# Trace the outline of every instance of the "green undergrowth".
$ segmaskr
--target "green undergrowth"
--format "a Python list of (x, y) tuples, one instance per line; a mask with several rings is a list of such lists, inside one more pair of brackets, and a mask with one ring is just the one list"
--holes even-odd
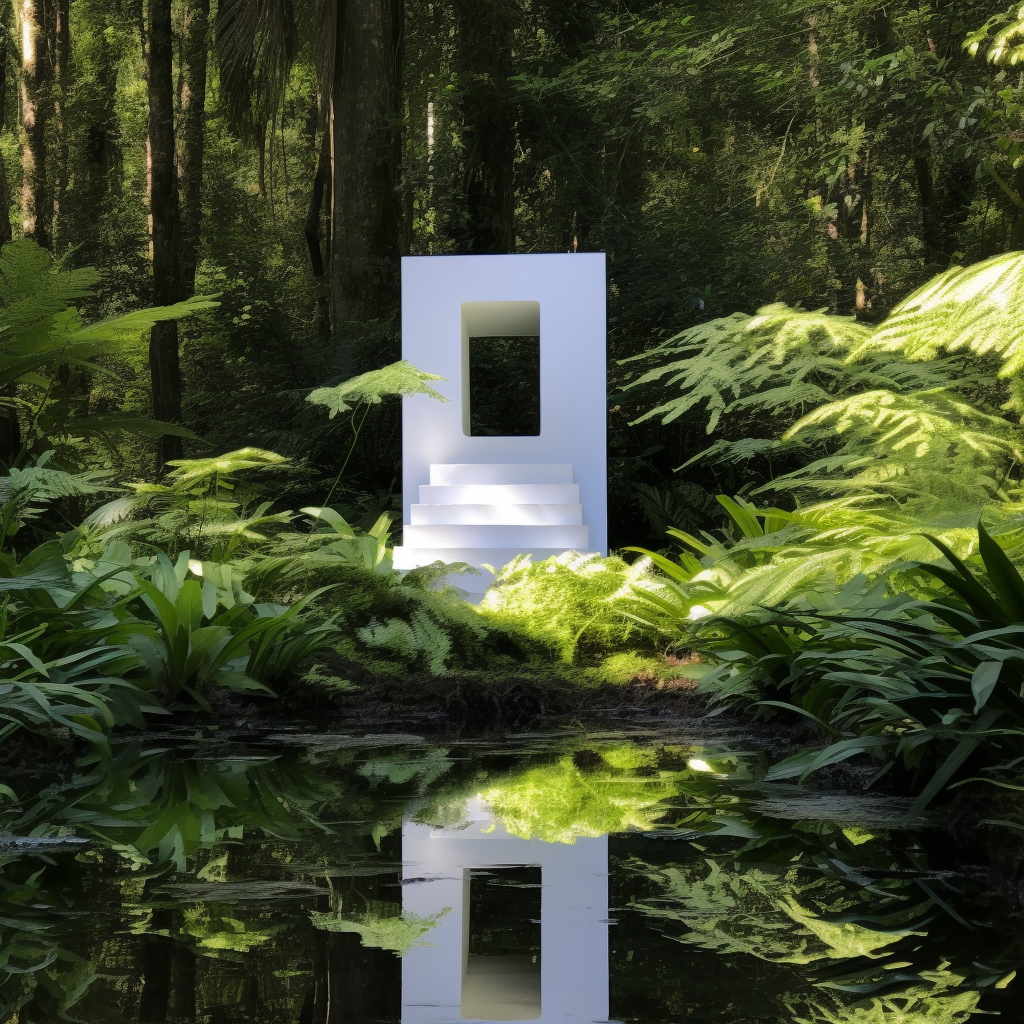
[[(148, 719), (191, 707), (210, 711), (226, 692), (238, 699), (273, 700), (284, 689), (301, 704), (342, 697), (348, 703), (380, 698), (382, 680), (420, 688), (437, 705), (492, 706), (499, 719), (507, 702), (522, 716), (549, 708), (578, 709), (583, 691), (637, 682), (656, 684), (679, 673), (662, 653), (670, 647), (658, 631), (637, 620), (622, 603), (637, 586), (654, 586), (649, 563), (571, 554), (534, 564), (524, 557), (504, 568), (483, 602), (476, 607), (445, 579), (461, 567), (439, 564), (404, 573), (392, 568), (389, 516), (358, 528), (329, 506), (280, 511), (262, 498), (257, 480), (293, 471), (288, 461), (271, 452), (244, 449), (213, 458), (178, 461), (161, 483), (123, 485), (57, 468), (46, 458), (9, 476), (2, 506), (4, 550), (0, 552), (0, 650), (5, 678), (0, 688), (0, 737), (26, 731), (41, 735), (72, 734), (78, 741), (103, 747), (115, 728), (142, 728)], [(74, 529), (47, 536), (45, 525), (68, 496), (105, 501)]]
[(807, 779), (847, 761), (869, 769), (869, 785), (879, 781), (914, 794), (911, 815), (967, 786), (984, 801), (997, 789), (1024, 789), (1024, 447), (1021, 322), (1024, 311), (1024, 256), (1014, 253), (943, 273), (902, 302), (876, 328), (845, 318), (776, 305), (691, 328), (645, 355), (655, 365), (628, 386), (650, 399), (644, 418), (703, 418), (711, 444), (685, 464), (729, 465), (752, 481), (742, 495), (718, 498), (728, 520), (719, 531), (668, 531), (673, 548), (647, 553), (661, 574), (660, 586), (634, 589), (628, 612), (670, 641), (693, 648), (705, 663), (699, 689), (710, 703), (801, 726), (817, 737), (804, 751), (770, 768), (769, 779)]

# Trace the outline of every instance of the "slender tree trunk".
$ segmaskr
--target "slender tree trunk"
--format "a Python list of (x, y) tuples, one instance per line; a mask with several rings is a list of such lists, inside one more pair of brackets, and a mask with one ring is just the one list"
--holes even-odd
[(202, 193), (210, 0), (187, 0), (184, 12), (182, 42), (180, 149), (178, 170), (181, 202), (180, 264), (181, 270), (182, 298), (194, 294), (202, 229)]
[(70, 40), (69, 17), (70, 0), (48, 0), (51, 6), (48, 18), (49, 42), (48, 46), (52, 57), (53, 122), (56, 136), (56, 146), (51, 142), (56, 158), (52, 207), (52, 229), (54, 250), (59, 252), (64, 246), (63, 233), (66, 210), (62, 209), (67, 189), (69, 170), (69, 152), (67, 114), (66, 110), (69, 84)]
[(51, 61), (47, 48), (47, 0), (24, 0), (15, 6), (22, 45), (21, 64), (22, 183), (21, 192), (21, 210), (23, 235), (47, 248), (51, 245), (49, 219), (52, 213), (52, 200), (48, 189), (45, 140), (50, 103)]
[(181, 941), (174, 943), (170, 956), (171, 963), (170, 968), (168, 1007), (168, 1019), (185, 1024), (194, 1024), (196, 1017), (196, 955)]
[[(17, 384), (11, 383), (4, 387), (0, 397), (6, 401), (0, 404), (0, 469), (9, 470), (19, 456), (22, 445), (22, 436), (16, 407), (5, 402), (13, 403), (17, 396)], [(4, 129), (7, 103), (7, 88), (8, 39), (10, 20), (9, 9), (4, 5), (0, 10), (0, 131)], [(5, 164), (0, 151), (0, 245), (13, 240), (12, 227), (10, 219), (10, 197)]]
[(976, 187), (974, 165), (966, 162), (957, 162), (948, 167), (937, 185), (934, 180), (932, 164), (927, 150), (918, 150), (913, 161), (918, 188), (922, 222), (922, 237), (927, 249), (926, 259), (929, 266), (944, 269), (949, 266), (956, 252), (957, 235), (966, 220)]
[(107, 32), (101, 30), (107, 26), (102, 21), (99, 26), (96, 80), (97, 88), (93, 117), (84, 128), (84, 159), (78, 166), (74, 208), (67, 213), (75, 215), (75, 237), (82, 242), (81, 258), (85, 263), (95, 262), (99, 242), (94, 231), (88, 231), (88, 224), (94, 223), (99, 212), (107, 209), (108, 196), (119, 196), (121, 185), (121, 154), (118, 142), (116, 105), (118, 73), (118, 62)]
[(309, 252), (312, 272), (316, 280), (318, 316), (318, 334), (321, 342), (330, 340), (330, 319), (329, 298), (325, 278), (325, 265), (322, 240), (324, 198), (330, 184), (330, 132), (324, 131), (311, 193), (310, 205), (304, 225), (304, 234)]
[(461, 98), (463, 162), (459, 209), (462, 219), (448, 228), (460, 251), (475, 253), (509, 253), (515, 246), (513, 168), (515, 148), (515, 119), (508, 84), (512, 69), (512, 48), (514, 28), (513, 5), (507, 0), (456, 0), (454, 7), (458, 40), (457, 68)]
[[(149, 176), (150, 226), (153, 279), (153, 302), (159, 306), (179, 300), (181, 293), (179, 250), (179, 205), (176, 174), (173, 87), (173, 44), (170, 0), (149, 0), (148, 104), (149, 108), (147, 150)], [(152, 327), (149, 350), (154, 415), (159, 420), (175, 423), (181, 420), (181, 383), (177, 323), (166, 320)], [(159, 441), (157, 467), (161, 473), (169, 460), (181, 458), (181, 438), (165, 435)]]
[(349, 321), (377, 318), (385, 314), (393, 302), (396, 277), (400, 212), (395, 193), (394, 134), (397, 130), (397, 57), (395, 43), (401, 10), (396, 0), (347, 0), (338, 10), (335, 69), (330, 113), (332, 181), (331, 282), (331, 318), (334, 329)]
[[(10, 28), (10, 9), (5, 5), (0, 4), (0, 132), (6, 127), (6, 113), (8, 97), (8, 61), (10, 56), (8, 43)], [(8, 178), (2, 152), (0, 152), (0, 245), (13, 239), (13, 232), (10, 217), (10, 196)]]

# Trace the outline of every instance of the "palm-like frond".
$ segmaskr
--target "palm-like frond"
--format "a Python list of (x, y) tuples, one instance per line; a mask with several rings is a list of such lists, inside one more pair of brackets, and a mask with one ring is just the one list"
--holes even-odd
[(291, 0), (220, 0), (216, 19), (216, 40), (220, 58), (222, 95), (227, 113), (236, 130), (249, 139), (259, 132), (282, 102), (298, 44), (294, 5)]
[[(216, 21), (216, 42), (221, 64), (221, 88), (226, 110), (234, 127), (247, 138), (259, 137), (284, 100), (291, 68), (302, 46), (307, 44), (314, 54), (320, 95), (324, 97), (330, 94), (337, 44), (338, 3), (334, 0), (220, 0)], [(321, 101), (321, 114), (326, 108), (326, 103)]]

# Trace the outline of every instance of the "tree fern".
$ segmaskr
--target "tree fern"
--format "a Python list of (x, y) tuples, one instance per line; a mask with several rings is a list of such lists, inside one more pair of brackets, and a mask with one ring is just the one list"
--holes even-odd
[(268, 541), (271, 535), (270, 527), (284, 527), (296, 517), (290, 512), (270, 512), (271, 502), (250, 504), (251, 496), (244, 482), (246, 475), (254, 472), (289, 468), (290, 462), (278, 454), (254, 448), (244, 448), (215, 457), (171, 461), (173, 468), (162, 483), (132, 483), (125, 485), (132, 493), (101, 506), (88, 516), (83, 526), (94, 540), (107, 541), (118, 538), (153, 542), (173, 549), (187, 548), (220, 560), (240, 554), (243, 549)]
[(722, 416), (735, 411), (737, 402), (749, 402), (752, 395), (768, 390), (772, 392), (771, 404), (778, 409), (801, 409), (821, 403), (834, 392), (836, 384), (858, 374), (845, 363), (846, 353), (869, 332), (851, 319), (798, 311), (780, 304), (765, 307), (753, 317), (740, 313), (691, 328), (636, 359), (649, 360), (668, 356), (669, 361), (651, 370), (627, 386), (631, 389), (658, 382), (682, 392), (642, 415), (636, 422), (659, 416), (666, 424), (703, 404), (707, 415), (707, 433), (714, 433)]
[(39, 517), (51, 501), (74, 497), (90, 497), (117, 489), (109, 481), (110, 474), (104, 471), (73, 473), (49, 466), (53, 452), (46, 452), (35, 460), (35, 464), (11, 469), (8, 475), (0, 477), (0, 542), (31, 520)]
[(932, 280), (895, 307), (879, 328), (852, 348), (849, 359), (877, 358), (884, 354), (897, 354), (908, 360), (933, 360), (942, 353), (969, 352), (977, 356), (995, 355), (1002, 361), (1000, 376), (1011, 377), (1024, 369), (1024, 254), (1012, 251), (966, 268), (954, 267)]
[(1005, 419), (984, 412), (942, 389), (903, 395), (883, 390), (862, 392), (822, 406), (802, 418), (783, 435), (783, 441), (796, 439), (825, 445), (837, 438), (841, 444), (833, 452), (771, 482), (765, 489), (793, 490), (803, 486), (828, 493), (856, 493), (868, 496), (888, 494), (903, 498), (935, 496), (954, 501), (946, 510), (963, 509), (976, 519), (985, 503), (1007, 497), (1005, 485), (1010, 469), (1022, 462), (1019, 431)]
[[(871, 336), (871, 329), (848, 318), (797, 310), (778, 304), (761, 309), (755, 316), (739, 314), (692, 328), (639, 358), (668, 360), (627, 385), (627, 389), (650, 389), (655, 383), (680, 392), (641, 415), (635, 423), (659, 416), (666, 425), (685, 415), (692, 417), (701, 408), (707, 434), (750, 428), (753, 422), (773, 431), (770, 437), (724, 437), (688, 459), (684, 466), (699, 462), (714, 464), (801, 451), (791, 446), (795, 435), (784, 436), (779, 424), (841, 398), (867, 391), (889, 390), (895, 393), (936, 389), (954, 382), (960, 390), (978, 384), (984, 377), (946, 359), (928, 363), (901, 360), (880, 352), (852, 359), (851, 353), (861, 351)], [(810, 459), (823, 452), (819, 443), (808, 448), (808, 436), (799, 440)]]

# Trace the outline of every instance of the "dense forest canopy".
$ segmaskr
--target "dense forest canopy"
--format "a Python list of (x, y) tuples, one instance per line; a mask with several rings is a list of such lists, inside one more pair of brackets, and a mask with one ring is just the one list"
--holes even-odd
[[(765, 3), (524, 0), (26, 0), (3, 10), (3, 86), (0, 90), (0, 238), (31, 238), (66, 269), (97, 267), (96, 289), (78, 305), (96, 318), (215, 293), (219, 305), (187, 320), (155, 322), (148, 337), (72, 364), (58, 360), (5, 384), (0, 452), (3, 465), (23, 465), (48, 447), (69, 467), (112, 469), (120, 479), (151, 477), (169, 459), (254, 445), (290, 457), (301, 467), (282, 487), (320, 498), (334, 476), (342, 424), (323, 422), (302, 399), (310, 391), (399, 358), (398, 263), (400, 255), (603, 250), (609, 254), (610, 354), (622, 360), (703, 321), (778, 301), (879, 323), (898, 301), (936, 272), (1024, 246), (1024, 183), (1019, 12), (993, 0), (958, 3), (774, 0)], [(714, 492), (738, 490), (743, 480), (726, 464), (674, 470), (707, 444), (703, 424), (630, 425), (644, 407), (615, 389), (638, 373), (614, 362), (610, 390), (613, 544), (660, 537), (665, 526), (698, 521)], [(397, 403), (383, 403), (367, 421), (339, 498), (367, 520), (393, 507), (399, 451)], [(70, 423), (58, 438), (34, 429), (41, 387)], [(148, 417), (173, 426), (160, 440), (111, 425), (119, 416), (129, 428)], [(111, 432), (74, 431), (75, 420), (105, 418)]]

